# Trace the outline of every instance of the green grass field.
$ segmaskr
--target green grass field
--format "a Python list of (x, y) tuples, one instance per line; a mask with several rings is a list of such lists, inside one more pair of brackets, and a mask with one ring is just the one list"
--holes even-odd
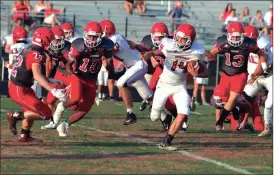
[[(161, 125), (159, 121), (154, 123), (150, 120), (148, 111), (142, 112), (138, 111), (139, 104), (135, 104), (135, 111), (137, 112), (138, 122), (129, 126), (125, 126), (122, 124), (125, 117), (124, 108), (122, 102), (102, 102), (99, 107), (95, 105), (88, 115), (69, 129), (69, 135), (64, 138), (59, 137), (56, 130), (40, 130), (41, 126), (48, 123), (47, 121), (40, 121), (35, 123), (32, 132), (32, 136), (37, 138), (43, 140), (43, 143), (29, 143), (23, 144), (15, 141), (15, 137), (9, 132), (7, 122), (5, 118), (5, 111), (8, 109), (19, 109), (19, 106), (15, 104), (6, 98), (1, 98), (1, 174), (104, 174), (119, 174), (123, 173), (130, 174), (272, 174), (273, 170), (273, 165), (272, 158), (273, 152), (272, 137), (268, 138), (261, 138), (257, 137), (257, 133), (252, 134), (248, 131), (240, 132), (231, 132), (228, 124), (225, 125), (226, 130), (222, 133), (217, 133), (214, 128), (215, 124), (215, 120), (214, 109), (210, 107), (198, 106), (195, 114), (192, 114), (190, 120), (190, 126), (185, 134), (177, 133), (173, 144), (180, 148), (176, 151), (166, 151), (159, 149), (156, 145), (162, 138), (166, 134), (161, 131)], [(71, 111), (68, 111), (63, 118), (67, 118)]]

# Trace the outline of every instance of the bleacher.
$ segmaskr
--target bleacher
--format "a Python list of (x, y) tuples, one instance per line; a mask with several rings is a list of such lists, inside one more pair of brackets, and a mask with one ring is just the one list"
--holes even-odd
[[(170, 32), (172, 27), (170, 23), (170, 19), (167, 15), (168, 9), (168, 1), (147, 1), (147, 12), (141, 16), (134, 9), (133, 15), (128, 15), (124, 10), (122, 1), (86, 1), (82, 3), (78, 1), (50, 1), (54, 3), (54, 8), (60, 9), (67, 4), (68, 7), (65, 16), (66, 20), (72, 22), (75, 20), (76, 30), (77, 35), (82, 36), (83, 28), (87, 22), (92, 20), (99, 21), (105, 19), (111, 19), (116, 25), (117, 31), (127, 37), (128, 39), (139, 43), (143, 36), (150, 33), (150, 29), (153, 23), (159, 21), (165, 22), (168, 25)], [(184, 1), (185, 7), (189, 13), (190, 19), (182, 18), (182, 22), (192, 23), (196, 27), (197, 33), (197, 41), (202, 44), (207, 48), (212, 47), (217, 37), (221, 35), (221, 24), (218, 18), (220, 14), (224, 9), (226, 5), (229, 1)], [(248, 6), (253, 17), (255, 15), (256, 11), (260, 9), (263, 13), (267, 12), (270, 1), (262, 1), (258, 2), (254, 1), (246, 2), (248, 1), (231, 1), (238, 14), (240, 14), (245, 6)], [(8, 30), (5, 27), (8, 23), (9, 18), (7, 13), (1, 11), (1, 35), (7, 35)], [(5, 6), (1, 5), (1, 8), (9, 6), (12, 7), (14, 1), (2, 1)], [(173, 8), (173, 3), (171, 0), (170, 4)], [(75, 15), (75, 19), (73, 19), (73, 15)], [(34, 2), (31, 3), (34, 7)]]

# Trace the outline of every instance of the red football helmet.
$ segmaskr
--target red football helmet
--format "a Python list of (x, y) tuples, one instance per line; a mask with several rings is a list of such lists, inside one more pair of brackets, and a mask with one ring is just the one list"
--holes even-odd
[(51, 43), (55, 38), (53, 32), (48, 28), (43, 27), (36, 29), (33, 35), (32, 41), (32, 45), (33, 44), (40, 46), (46, 51), (48, 51), (51, 44)]
[(109, 38), (110, 37), (115, 34), (116, 30), (115, 26), (113, 22), (109, 20), (104, 20), (100, 22), (100, 24), (102, 28), (103, 32), (103, 36), (105, 36)]
[(55, 51), (64, 48), (65, 43), (64, 38), (65, 40), (65, 34), (63, 30), (59, 27), (55, 27), (51, 29), (55, 37), (55, 40), (52, 41), (50, 45), (51, 50)]
[(255, 40), (257, 40), (257, 39), (259, 35), (258, 29), (256, 27), (252, 26), (247, 26), (245, 27), (244, 28), (245, 36), (251, 38)]
[(83, 36), (85, 45), (90, 48), (96, 47), (101, 43), (102, 39), (102, 36), (103, 32), (100, 23), (92, 21), (85, 26), (84, 30), (84, 34)]
[(194, 27), (190, 24), (182, 24), (178, 26), (178, 27), (174, 33), (174, 37), (173, 37), (175, 45), (176, 46), (181, 49), (185, 50), (190, 48), (191, 47), (193, 42), (195, 39), (196, 35), (196, 31)]
[(151, 36), (152, 42), (155, 47), (159, 47), (160, 44), (162, 39), (168, 36), (168, 30), (167, 26), (163, 23), (162, 22), (158, 22), (154, 24), (151, 29)]
[(221, 88), (220, 85), (217, 85), (214, 89), (213, 94), (210, 100), (211, 105), (216, 108), (219, 109), (221, 109), (227, 101), (229, 96), (229, 92), (228, 88)]
[(68, 40), (74, 37), (75, 33), (74, 28), (72, 24), (65, 22), (67, 23), (63, 23), (61, 26), (62, 31), (63, 30), (65, 34), (65, 38)]
[(16, 43), (18, 41), (23, 41), (27, 40), (28, 36), (28, 33), (25, 28), (21, 27), (17, 27), (13, 29), (12, 34), (13, 38), (13, 42)]
[(244, 29), (243, 25), (239, 22), (234, 22), (230, 23), (227, 27), (227, 39), (229, 44), (234, 47), (239, 47), (244, 41)]

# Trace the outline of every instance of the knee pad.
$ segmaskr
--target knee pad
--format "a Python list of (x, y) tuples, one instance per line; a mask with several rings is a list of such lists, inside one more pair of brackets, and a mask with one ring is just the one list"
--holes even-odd
[(151, 112), (150, 117), (153, 122), (154, 122), (160, 119), (161, 115), (161, 111), (160, 110), (152, 109)]

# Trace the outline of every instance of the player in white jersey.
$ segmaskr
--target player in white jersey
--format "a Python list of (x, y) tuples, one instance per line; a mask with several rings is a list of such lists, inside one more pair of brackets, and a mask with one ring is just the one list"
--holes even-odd
[(204, 59), (205, 49), (203, 46), (195, 42), (194, 41), (196, 34), (195, 28), (189, 24), (180, 24), (174, 34), (174, 39), (163, 38), (158, 50), (147, 52), (144, 56), (147, 60), (154, 56), (159, 56), (164, 55), (166, 59), (165, 58), (164, 68), (157, 85), (156, 91), (155, 92), (150, 116), (152, 121), (159, 120), (161, 116), (161, 112), (164, 108), (164, 106), (169, 96), (173, 96), (174, 101), (177, 109), (177, 117), (171, 125), (164, 139), (160, 144), (160, 148), (165, 149), (172, 149), (171, 142), (176, 134), (181, 128), (183, 123), (186, 118), (190, 113), (190, 97), (187, 91), (186, 84), (187, 72), (191, 73), (193, 76), (197, 75), (199, 69), (199, 65), (198, 61)]
[(28, 47), (28, 34), (26, 30), (24, 28), (20, 27), (17, 27), (13, 29), (11, 37), (7, 38), (7, 43), (10, 44), (9, 49), (9, 61), (4, 65), (8, 68), (9, 76), (8, 74), (9, 81), (10, 83), (10, 78), (12, 70), (13, 64), (17, 62), (16, 61), (19, 54), (20, 55), (24, 49), (24, 48)]
[(121, 92), (122, 98), (127, 110), (127, 116), (124, 122), (124, 125), (128, 125), (137, 122), (136, 116), (133, 111), (133, 107), (132, 96), (130, 91), (129, 86), (133, 86), (138, 92), (142, 99), (145, 100), (149, 99), (152, 95), (146, 80), (145, 80), (144, 76), (147, 72), (148, 66), (145, 60), (141, 59), (141, 53), (135, 49), (131, 49), (129, 45), (127, 40), (120, 34), (116, 33), (115, 26), (111, 21), (107, 20), (100, 21), (100, 23), (104, 32), (105, 36), (111, 39), (114, 43), (114, 56), (118, 59), (124, 64), (127, 69), (124, 75), (117, 80), (117, 85)]
[[(268, 94), (265, 103), (264, 116), (265, 130), (258, 135), (259, 136), (267, 136), (271, 135), (272, 131), (272, 117), (273, 119), (272, 112), (273, 108), (272, 95), (272, 82), (273, 74), (272, 70), (269, 69), (268, 73), (270, 74), (263, 76), (262, 75), (257, 78), (256, 81), (251, 84), (249, 83), (245, 86), (244, 91), (248, 96), (253, 97), (264, 87), (268, 90)], [(270, 42), (265, 36), (261, 35), (259, 36), (258, 30), (255, 27), (251, 26), (247, 26), (243, 29), (245, 29), (245, 35), (255, 40), (257, 40), (257, 44), (259, 48), (264, 50), (267, 56), (267, 65), (272, 68), (273, 62), (273, 54), (271, 50), (271, 44)], [(252, 75), (255, 71), (259, 62), (259, 58), (258, 54), (250, 53), (248, 63), (248, 81), (250, 80)]]

